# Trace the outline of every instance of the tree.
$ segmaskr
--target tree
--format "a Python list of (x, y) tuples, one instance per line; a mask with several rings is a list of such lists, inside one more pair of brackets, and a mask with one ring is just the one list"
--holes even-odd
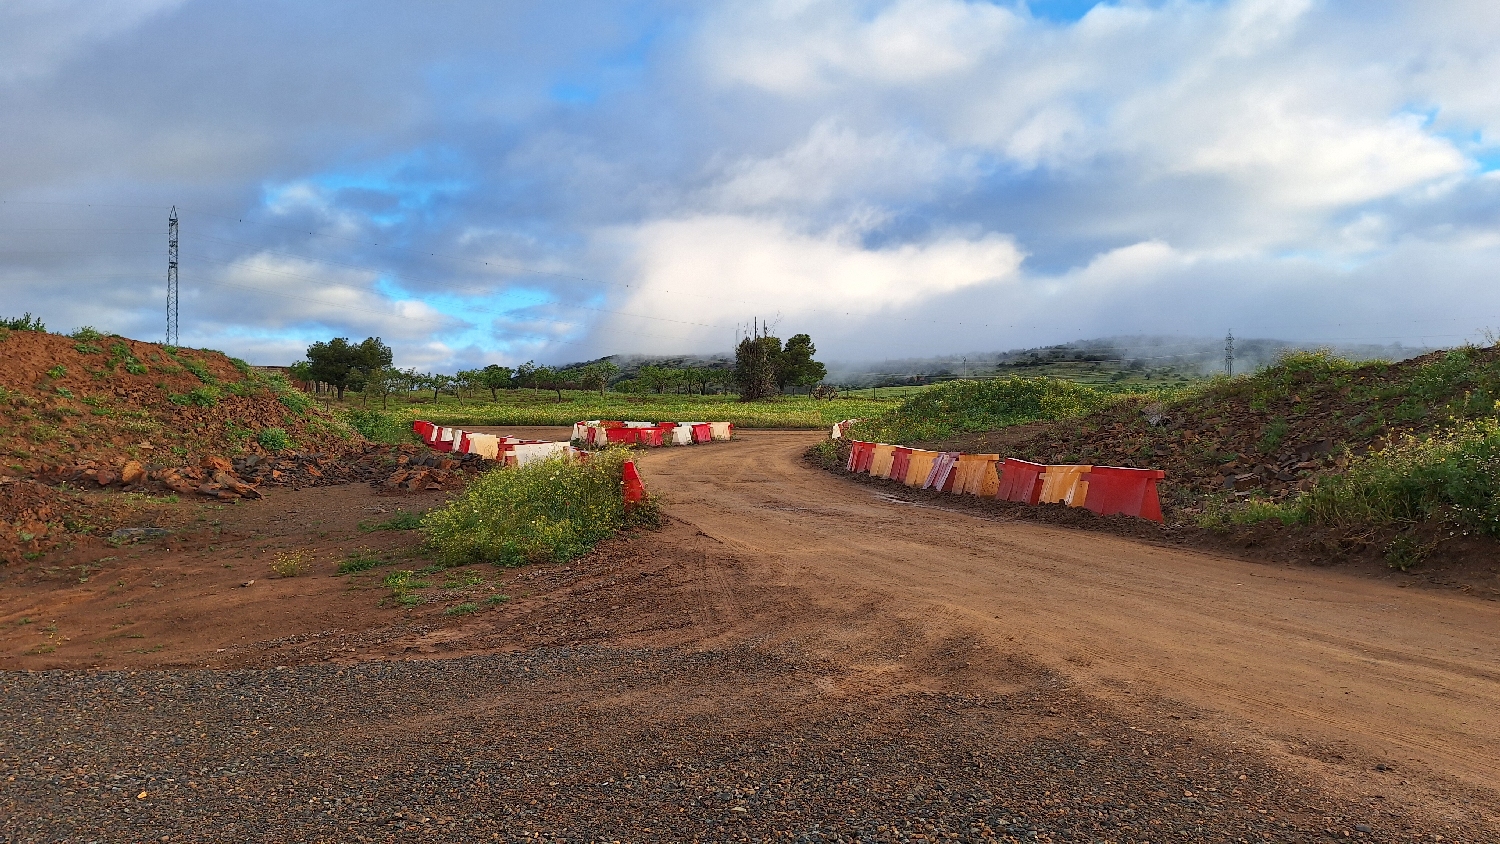
[(580, 386), (590, 389), (598, 389), (602, 397), (610, 380), (620, 372), (619, 367), (609, 360), (600, 360), (577, 369), (569, 371), (576, 373), (576, 380)]
[(497, 390), (511, 387), (513, 372), (509, 367), (492, 364), (484, 367), (479, 373), (478, 383), (482, 387), (490, 390), (492, 394), (492, 401), (498, 401)]
[(440, 391), (451, 388), (456, 382), (454, 377), (445, 374), (437, 373), (421, 375), (426, 387), (434, 389), (434, 404), (438, 403), (439, 395)]
[(456, 373), (454, 377), (454, 382), (460, 398), (462, 398), (462, 390), (476, 390), (481, 388), (479, 370), (461, 370)]
[(666, 368), (654, 365), (647, 365), (640, 367), (636, 379), (643, 389), (650, 390), (660, 394), (668, 386), (670, 378), (669, 372)]
[(535, 390), (539, 388), (536, 378), (536, 374), (539, 368), (534, 361), (528, 360), (526, 363), (522, 364), (517, 368), (516, 375), (518, 386), (523, 387), (531, 387)]
[(371, 337), (357, 345), (351, 344), (347, 338), (336, 338), (327, 342), (315, 342), (307, 348), (308, 374), (310, 380), (323, 382), (335, 387), (338, 399), (342, 402), (346, 388), (357, 388), (364, 383), (368, 373), (390, 365), (393, 359), (391, 350), (377, 337)]
[(803, 387), (810, 387), (821, 381), (827, 374), (826, 366), (812, 359), (817, 350), (808, 334), (797, 334), (789, 339), (774, 361), (775, 380), (779, 389), (784, 392), (788, 385)]
[(780, 353), (780, 341), (773, 337), (745, 337), (736, 349), (734, 380), (739, 385), (741, 401), (751, 401), (771, 397), (775, 392), (775, 359)]
[(364, 390), (368, 394), (373, 394), (381, 399), (383, 408), (388, 408), (388, 398), (392, 394), (409, 388), (409, 377), (407, 373), (390, 367), (383, 367), (368, 374)]

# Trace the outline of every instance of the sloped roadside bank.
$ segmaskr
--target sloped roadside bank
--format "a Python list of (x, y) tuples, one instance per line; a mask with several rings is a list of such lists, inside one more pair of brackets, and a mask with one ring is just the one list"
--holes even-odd
[[(892, 499), (916, 505), (967, 512), (983, 518), (1032, 522), (1126, 537), (1146, 543), (1196, 549), (1266, 564), (1333, 567), (1400, 584), (1457, 590), (1489, 601), (1500, 600), (1500, 543), (1481, 536), (1442, 536), (1442, 553), (1428, 555), (1423, 564), (1402, 569), (1391, 565), (1386, 556), (1391, 541), (1403, 534), (1396, 530), (1346, 529), (1318, 526), (1294, 527), (1271, 521), (1258, 524), (1208, 528), (1180, 519), (1161, 524), (1126, 516), (1100, 516), (1086, 509), (1058, 504), (1034, 505), (913, 488), (899, 482), (843, 470), (849, 447), (841, 444), (831, 458), (829, 450), (820, 444), (807, 448), (802, 459), (809, 466), (876, 489)], [(1426, 525), (1427, 531), (1447, 533), (1440, 525)]]
[[(1072, 396), (1028, 379), (1011, 379), (938, 388), (884, 416), (854, 426), (846, 436), (932, 450), (998, 454), (1044, 464), (1086, 464), (1161, 469), (1167, 477), (1158, 484), (1163, 514), (1172, 534), (1212, 548), (1277, 560), (1423, 570), (1446, 582), (1492, 594), (1500, 584), (1500, 347), (1462, 347), (1395, 363), (1346, 361), (1321, 353), (1295, 353), (1252, 375), (1213, 379), (1182, 391), (1148, 395)], [(827, 442), (814, 451), (827, 467), (842, 468), (843, 447)]]

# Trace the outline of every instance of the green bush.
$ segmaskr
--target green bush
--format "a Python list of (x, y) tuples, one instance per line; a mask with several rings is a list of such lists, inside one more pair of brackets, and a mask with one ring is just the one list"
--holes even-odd
[(404, 444), (418, 441), (413, 430), (403, 417), (376, 410), (352, 410), (339, 414), (347, 423), (370, 441), (391, 444)]
[(1100, 409), (1112, 400), (1112, 394), (1081, 384), (1053, 378), (1015, 376), (985, 381), (958, 380), (932, 388), (904, 401), (895, 409), (874, 419), (859, 423), (848, 434), (853, 439), (901, 444), (940, 440), (960, 433), (986, 431), (1026, 422), (1072, 418)]
[(622, 464), (630, 457), (627, 449), (606, 449), (580, 464), (555, 459), (520, 468), (492, 470), (478, 477), (451, 504), (428, 513), (423, 519), (423, 530), (439, 560), (448, 565), (488, 562), (509, 566), (543, 562), (563, 562), (581, 556), (602, 540), (625, 527), (656, 524), (660, 517), (655, 502), (649, 500), (627, 514), (622, 501)]
[(178, 360), (181, 365), (196, 376), (201, 382), (207, 385), (218, 385), (218, 379), (201, 360), (179, 356)]
[(18, 331), (25, 331), (46, 332), (45, 324), (38, 318), (33, 317), (30, 312), (26, 312), (23, 317), (10, 319), (0, 318), (0, 328)]
[(1466, 422), (1451, 432), (1423, 440), (1411, 438), (1353, 463), (1345, 474), (1327, 477), (1296, 503), (1307, 520), (1334, 525), (1392, 525), (1415, 522), (1431, 518), (1446, 518), (1460, 527), (1500, 537), (1500, 421), (1485, 419)]
[(191, 405), (201, 407), (214, 407), (218, 402), (220, 397), (219, 392), (216, 388), (207, 385), (193, 389), (186, 394), (170, 394), (169, 399), (173, 404), (182, 405)]
[(257, 441), (266, 451), (277, 452), (287, 450), (292, 446), (292, 439), (284, 429), (277, 427), (262, 429), (257, 436)]

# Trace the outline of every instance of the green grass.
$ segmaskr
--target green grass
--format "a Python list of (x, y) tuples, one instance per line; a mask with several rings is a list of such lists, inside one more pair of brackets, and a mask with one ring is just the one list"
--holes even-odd
[(868, 399), (868, 391), (860, 391), (858, 396), (823, 401), (804, 396), (792, 396), (757, 402), (740, 402), (736, 396), (636, 395), (609, 393), (601, 397), (597, 392), (563, 391), (564, 401), (557, 401), (555, 393), (526, 390), (501, 391), (501, 401), (459, 400), (446, 396), (439, 403), (403, 404), (388, 411), (407, 430), (413, 419), (421, 418), (441, 425), (535, 425), (539, 426), (570, 425), (581, 420), (608, 419), (651, 421), (726, 421), (745, 428), (823, 428), (843, 419), (872, 417), (897, 405), (902, 394), (916, 395), (919, 388), (882, 388), (878, 399)]
[(621, 468), (629, 453), (622, 449), (608, 449), (594, 454), (585, 464), (552, 460), (525, 467), (492, 471), (477, 477), (451, 504), (428, 513), (423, 519), (423, 529), (438, 560), (450, 566), (481, 562), (510, 566), (543, 562), (565, 562), (588, 552), (595, 544), (625, 527), (654, 524), (660, 517), (650, 500), (629, 514), (624, 510), (621, 493)]
[(337, 574), (341, 575), (359, 572), (367, 571), (385, 563), (381, 558), (363, 550), (352, 552), (337, 564)]
[(421, 514), (399, 511), (391, 518), (382, 522), (361, 522), (358, 527), (362, 532), (381, 531), (396, 531), (415, 530), (420, 528), (422, 524), (422, 518)]
[(340, 411), (334, 414), (370, 441), (395, 445), (420, 441), (411, 427), (411, 417), (398, 413), (385, 412), (377, 410), (352, 409)]
[(448, 608), (444, 610), (444, 614), (450, 616), (466, 615), (478, 611), (480, 606), (476, 603), (470, 602), (465, 602)]
[(962, 433), (988, 431), (1026, 422), (1072, 418), (1100, 409), (1114, 399), (1111, 392), (1069, 381), (1050, 378), (1017, 376), (1003, 379), (952, 381), (920, 393), (882, 415), (857, 424), (847, 434), (852, 439), (900, 444), (940, 440)]

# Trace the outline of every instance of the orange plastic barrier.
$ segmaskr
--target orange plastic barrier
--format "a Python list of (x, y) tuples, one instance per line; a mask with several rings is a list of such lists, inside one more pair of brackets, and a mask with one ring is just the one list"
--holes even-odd
[(895, 447), (893, 454), (893, 459), (887, 478), (905, 483), (911, 457), (912, 449), (904, 447)]
[(1039, 503), (1065, 503), (1069, 506), (1084, 506), (1088, 493), (1089, 483), (1081, 478), (1094, 467), (1090, 465), (1048, 465), (1042, 476), (1043, 483), (1038, 499)]
[(1115, 467), (1096, 467), (1081, 476), (1081, 480), (1087, 484), (1087, 498), (1083, 506), (1101, 515), (1126, 514), (1159, 522), (1163, 521), (1157, 490), (1157, 481), (1165, 477), (1164, 471)]
[(622, 465), (622, 482), (624, 503), (627, 509), (632, 508), (645, 498), (644, 486), (633, 461), (625, 461)]
[(918, 449), (912, 449), (908, 462), (908, 468), (903, 481), (909, 486), (922, 487), (931, 473), (933, 464), (939, 454), (938, 452)]
[(996, 497), (1004, 500), (1022, 503), (1037, 504), (1042, 484), (1040, 477), (1047, 467), (1043, 465), (1006, 457), (1003, 463), (1003, 468)]
[(954, 493), (981, 496), (987, 495), (993, 496), (998, 487), (998, 478), (995, 474), (995, 466), (999, 459), (999, 454), (963, 454), (958, 458), (957, 475), (953, 487)]
[(869, 473), (872, 477), (889, 478), (893, 461), (895, 446), (884, 444), (876, 444), (874, 448)]

